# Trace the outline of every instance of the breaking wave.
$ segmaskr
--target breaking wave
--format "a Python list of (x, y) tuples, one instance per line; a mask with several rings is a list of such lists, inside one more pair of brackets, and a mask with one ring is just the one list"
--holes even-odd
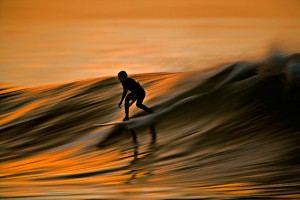
[(0, 193), (3, 198), (38, 199), (265, 199), (275, 198), (290, 199), (300, 198), (299, 189), (300, 185), (299, 166), (300, 121), (299, 54), (290, 55), (273, 55), (262, 61), (252, 62), (239, 62), (213, 69), (190, 72), (138, 74), (132, 76), (144, 86), (147, 93), (145, 104), (154, 110), (153, 114), (147, 115), (136, 108), (131, 108), (132, 121), (131, 125), (122, 125), (98, 127), (94, 124), (122, 120), (124, 113), (117, 105), (123, 88), (115, 77), (98, 78), (64, 84), (26, 88), (11, 87), (3, 84), (0, 91), (1, 116), (0, 120), (1, 152)]

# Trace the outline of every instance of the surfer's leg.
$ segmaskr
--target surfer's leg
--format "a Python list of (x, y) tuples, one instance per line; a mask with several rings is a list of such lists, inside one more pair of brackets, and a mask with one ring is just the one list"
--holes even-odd
[(135, 96), (131, 93), (127, 95), (125, 99), (125, 115), (126, 115), (124, 119), (122, 120), (125, 121), (129, 119), (129, 106), (130, 108), (129, 103), (134, 97)]
[(139, 109), (140, 108), (149, 113), (152, 113), (153, 112), (152, 109), (149, 108), (143, 104), (142, 103), (145, 97), (145, 95), (142, 95), (137, 97), (137, 101), (136, 105)]
[(152, 113), (153, 112), (152, 109), (149, 108), (143, 104), (138, 104), (137, 102), (137, 107), (140, 108), (149, 113)]

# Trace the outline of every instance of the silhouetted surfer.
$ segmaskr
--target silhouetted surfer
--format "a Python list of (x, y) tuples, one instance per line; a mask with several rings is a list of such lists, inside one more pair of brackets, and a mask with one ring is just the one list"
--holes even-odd
[[(122, 103), (125, 97), (125, 113), (126, 115), (123, 121), (125, 121), (129, 119), (129, 107), (136, 101), (137, 101), (136, 105), (137, 107), (142, 109), (149, 113), (152, 113), (152, 110), (144, 105), (142, 103), (146, 95), (145, 91), (141, 85), (133, 79), (128, 77), (127, 73), (124, 71), (120, 71), (118, 74), (118, 78), (121, 83), (122, 83), (123, 87), (123, 92), (121, 100), (119, 104), (120, 109), (122, 104)], [(127, 95), (128, 89), (130, 92), (132, 92)]]

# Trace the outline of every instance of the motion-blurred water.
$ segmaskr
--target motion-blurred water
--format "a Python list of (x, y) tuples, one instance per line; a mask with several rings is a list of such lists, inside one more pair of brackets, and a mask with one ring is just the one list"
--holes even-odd
[(299, 88), (286, 80), (285, 70), (295, 55), (274, 57), (258, 62), (240, 62), (214, 69), (180, 73), (162, 73), (140, 74), (134, 76), (145, 88), (147, 92), (145, 103), (156, 111), (149, 116), (134, 107), (131, 108), (131, 115), (137, 117), (130, 126), (118, 126), (98, 127), (94, 124), (121, 120), (125, 112), (116, 107), (123, 89), (115, 77), (99, 78), (54, 85), (25, 88), (16, 88), (2, 85), (1, 92), (0, 144), (1, 148), (0, 195), (4, 199), (156, 199), (300, 199), (299, 154), (300, 125), (299, 114)]
[(238, 60), (251, 59), (261, 59), (274, 46), (290, 52), (298, 51), (300, 46), (300, 21), (296, 19), (210, 19), (205, 18), (201, 19), (175, 19), (107, 20), (83, 20), (33, 21), (0, 21), (0, 82), (11, 83), (22, 85), (43, 85), (51, 83), (63, 83), (98, 76), (114, 75), (125, 69), (132, 74), (151, 72), (161, 72), (190, 71), (208, 68), (220, 63), (234, 62)]

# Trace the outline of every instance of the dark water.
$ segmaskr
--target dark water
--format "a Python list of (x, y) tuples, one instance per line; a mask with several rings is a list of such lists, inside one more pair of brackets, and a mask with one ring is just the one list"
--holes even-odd
[(3, 199), (296, 199), (300, 199), (299, 152), (300, 127), (299, 110), (299, 88), (296, 81), (291, 81), (285, 70), (289, 65), (293, 56), (279, 56), (259, 62), (239, 62), (213, 70), (178, 73), (139, 74), (134, 76), (145, 88), (148, 94), (145, 103), (156, 111), (149, 116), (135, 108), (131, 108), (131, 116), (141, 116), (128, 125), (98, 127), (94, 124), (122, 120), (124, 112), (117, 107), (122, 89), (116, 78), (99, 78), (59, 85), (44, 86), (29, 88), (13, 88), (3, 85), (1, 89), (1, 111), (0, 194)]

